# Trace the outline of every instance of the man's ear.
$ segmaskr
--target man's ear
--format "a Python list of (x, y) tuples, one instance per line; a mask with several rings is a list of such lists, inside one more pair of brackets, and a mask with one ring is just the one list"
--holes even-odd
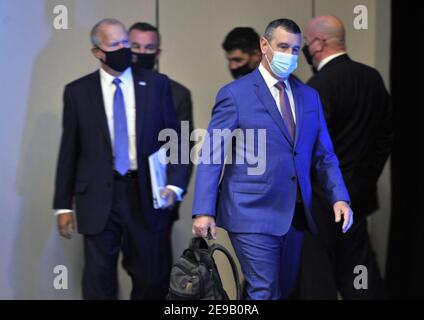
[(269, 45), (267, 40), (263, 37), (261, 37), (260, 41), (260, 45), (261, 53), (264, 54), (266, 53), (267, 48)]
[(91, 51), (93, 55), (95, 58), (100, 60), (103, 61), (105, 60), (105, 54), (99, 49), (94, 47), (94, 48), (91, 49)]

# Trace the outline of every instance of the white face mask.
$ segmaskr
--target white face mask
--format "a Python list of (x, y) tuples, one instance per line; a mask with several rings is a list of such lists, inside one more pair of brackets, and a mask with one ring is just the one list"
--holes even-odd
[(273, 57), (271, 63), (266, 55), (265, 56), (272, 71), (278, 78), (288, 78), (293, 71), (297, 68), (298, 63), (298, 55), (294, 55), (292, 54), (274, 51), (268, 41), (268, 43), (270, 48), (273, 53)]

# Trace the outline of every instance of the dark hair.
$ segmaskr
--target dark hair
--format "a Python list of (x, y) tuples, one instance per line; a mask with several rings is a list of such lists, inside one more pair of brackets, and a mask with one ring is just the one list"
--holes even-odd
[(144, 22), (136, 22), (129, 28), (129, 32), (133, 30), (136, 30), (144, 32), (151, 31), (156, 33), (158, 38), (158, 45), (160, 46), (161, 39), (160, 34), (157, 28), (154, 26), (148, 23)]
[(257, 32), (253, 28), (247, 27), (236, 27), (228, 33), (221, 47), (227, 52), (234, 51), (232, 50), (239, 49), (250, 54), (252, 54), (256, 50), (260, 50), (259, 41), (259, 36)]
[(295, 34), (299, 34), (302, 32), (301, 31), (298, 25), (292, 20), (282, 18), (284, 19), (278, 19), (270, 22), (266, 28), (264, 33), (264, 37), (269, 41), (271, 41), (274, 32), (276, 28), (280, 27), (287, 31), (287, 32)]

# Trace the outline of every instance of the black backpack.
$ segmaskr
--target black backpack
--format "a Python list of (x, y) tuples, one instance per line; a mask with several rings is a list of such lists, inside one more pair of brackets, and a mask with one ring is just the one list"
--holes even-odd
[(218, 250), (224, 253), (228, 259), (230, 263), (235, 281), (237, 294), (237, 300), (240, 300), (241, 293), (239, 276), (236, 265), (231, 255), (226, 248), (216, 243), (210, 246), (203, 238), (197, 237), (191, 239), (190, 247), (186, 249), (173, 266), (171, 270), (169, 291), (167, 299), (170, 300), (230, 300), (222, 285), (221, 279), (213, 257), (214, 252)]

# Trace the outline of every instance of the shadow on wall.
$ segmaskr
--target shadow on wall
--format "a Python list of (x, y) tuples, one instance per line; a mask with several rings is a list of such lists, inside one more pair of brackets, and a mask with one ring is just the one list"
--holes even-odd
[[(28, 98), (24, 133), (21, 143), (20, 160), (17, 179), (17, 192), (21, 198), (20, 218), (16, 232), (14, 266), (15, 292), (14, 299), (78, 299), (80, 295), (80, 284), (82, 263), (81, 237), (76, 235), (72, 241), (67, 241), (60, 239), (57, 230), (52, 208), (53, 189), (61, 126), (62, 102), (62, 95), (64, 84), (68, 82), (73, 66), (69, 65), (68, 61), (76, 61), (81, 64), (74, 55), (75, 42), (80, 34), (88, 34), (89, 30), (73, 25), (69, 20), (72, 30), (57, 30), (53, 28), (53, 9), (58, 3), (46, 0), (46, 14), (44, 18), (48, 30), (52, 32), (49, 40), (45, 47), (38, 55), (33, 64), (31, 86)], [(63, 265), (67, 267), (68, 273), (68, 290), (56, 290), (53, 285), (55, 275), (52, 271), (56, 265)], [(72, 17), (73, 2), (69, 1), (65, 3), (70, 17)]]

